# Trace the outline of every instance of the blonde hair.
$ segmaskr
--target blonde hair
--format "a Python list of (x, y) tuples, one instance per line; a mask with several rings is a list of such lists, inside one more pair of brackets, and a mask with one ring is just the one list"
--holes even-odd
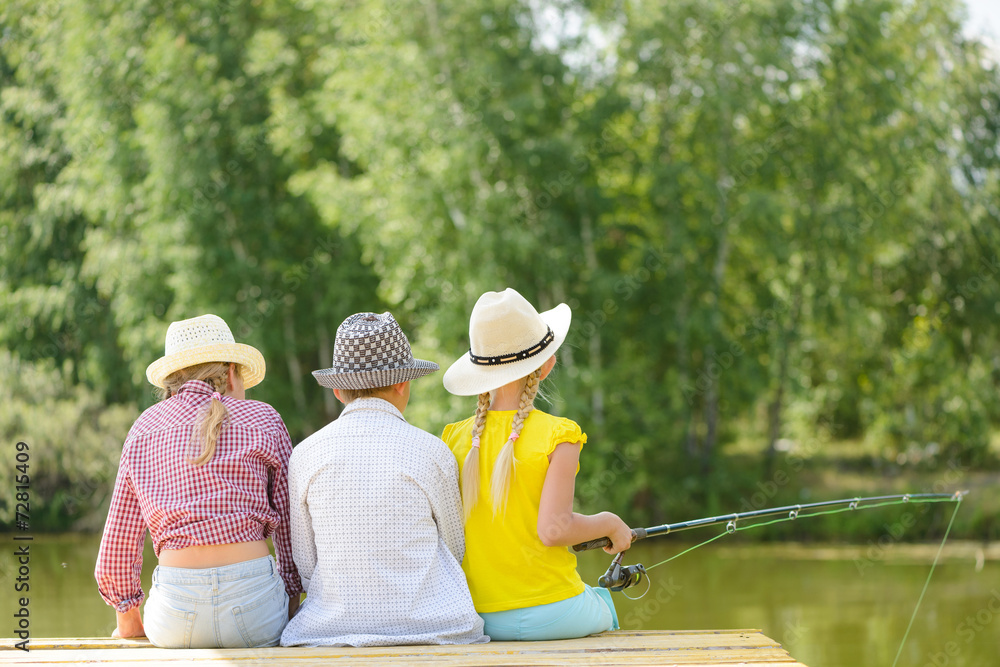
[(488, 391), (479, 395), (472, 432), (472, 446), (464, 459), (461, 475), (461, 488), (464, 516), (467, 521), (477, 501), (480, 483), (479, 464), (479, 455), (480, 451), (479, 440), (485, 425), (486, 416), (491, 402), (491, 395)]
[[(490, 482), (490, 494), (494, 517), (504, 513), (516, 463), (514, 455), (514, 443), (520, 436), (525, 420), (533, 409), (533, 404), (539, 388), (541, 369), (537, 369), (524, 379), (524, 387), (520, 395), (519, 406), (512, 420), (511, 432), (506, 442), (497, 456)], [(491, 398), (491, 393), (480, 393), (471, 436), (473, 444), (463, 463), (462, 474), (462, 496), (465, 520), (467, 521), (478, 499), (480, 485), (479, 464), (480, 448), (477, 443), (484, 429)]]
[(361, 398), (368, 398), (373, 397), (378, 398), (382, 398), (389, 394), (392, 389), (392, 385), (372, 388), (356, 389), (338, 389), (342, 400), (346, 404)]
[[(164, 386), (159, 392), (161, 399), (169, 398), (177, 393), (183, 384), (191, 380), (199, 380), (210, 384), (216, 392), (223, 393), (227, 388), (228, 374), (231, 363), (223, 362), (209, 362), (192, 366), (176, 371), (164, 379)], [(214, 455), (218, 439), (228, 415), (225, 405), (219, 400), (213, 398), (196, 427), (194, 440), (201, 445), (201, 451), (196, 457), (187, 459), (189, 464), (199, 467), (211, 460)], [(241, 367), (235, 363), (235, 372), (241, 376)]]

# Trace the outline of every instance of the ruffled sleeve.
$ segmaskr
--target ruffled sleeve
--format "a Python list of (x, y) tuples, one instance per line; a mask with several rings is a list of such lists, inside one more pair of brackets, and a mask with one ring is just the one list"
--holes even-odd
[(448, 446), (451, 451), (458, 461), (460, 466), (471, 445), (470, 437), (473, 418), (469, 418), (460, 422), (451, 423), (445, 426), (442, 433), (441, 438)]
[(558, 445), (562, 443), (575, 443), (579, 442), (581, 446), (587, 442), (587, 436), (582, 430), (580, 426), (572, 420), (564, 418), (559, 418), (551, 431), (551, 437), (546, 454), (551, 454)]
[(453, 440), (455, 428), (458, 425), (455, 423), (448, 423), (444, 428), (441, 437), (442, 440), (450, 445)]

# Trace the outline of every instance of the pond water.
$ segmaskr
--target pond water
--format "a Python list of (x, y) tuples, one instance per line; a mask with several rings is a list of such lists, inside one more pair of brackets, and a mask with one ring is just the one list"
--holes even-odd
[[(937, 545), (896, 545), (885, 548), (787, 544), (777, 545), (740, 545), (735, 539), (718, 541), (650, 571), (650, 588), (643, 599), (629, 600), (615, 593), (623, 629), (694, 629), (757, 628), (783, 645), (797, 659), (811, 667), (891, 666), (926, 580)], [(897, 665), (921, 667), (997, 667), (1000, 663), (1000, 570), (996, 549), (973, 544), (948, 544), (929, 585)], [(99, 540), (99, 535), (36, 535), (30, 545), (30, 630), (33, 637), (108, 636), (115, 626), (113, 612), (100, 599), (92, 576)], [(12, 553), (23, 544), (4, 534), (0, 570), (3, 627), (0, 636), (14, 637), (12, 616), (15, 610), (17, 567)], [(642, 562), (649, 567), (689, 547), (670, 536), (635, 544), (625, 563)], [(580, 555), (580, 572), (592, 586), (611, 560), (601, 551)], [(147, 589), (155, 559), (147, 545), (143, 582)], [(636, 596), (646, 588), (644, 584), (626, 592)]]

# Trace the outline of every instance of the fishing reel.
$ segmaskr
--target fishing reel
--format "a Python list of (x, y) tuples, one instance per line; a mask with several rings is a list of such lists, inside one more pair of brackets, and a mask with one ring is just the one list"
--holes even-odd
[(647, 576), (645, 568), (640, 562), (634, 565), (622, 566), (621, 562), (624, 552), (620, 552), (615, 557), (605, 574), (600, 577), (598, 581), (599, 586), (614, 592), (618, 592), (638, 584)]

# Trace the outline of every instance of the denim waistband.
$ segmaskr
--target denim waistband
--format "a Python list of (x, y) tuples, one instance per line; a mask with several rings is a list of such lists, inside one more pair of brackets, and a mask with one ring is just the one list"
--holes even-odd
[(194, 569), (159, 566), (154, 569), (153, 578), (155, 582), (173, 584), (209, 584), (222, 581), (234, 581), (262, 575), (270, 575), (274, 573), (276, 566), (273, 556), (268, 556), (219, 567), (212, 568)]

